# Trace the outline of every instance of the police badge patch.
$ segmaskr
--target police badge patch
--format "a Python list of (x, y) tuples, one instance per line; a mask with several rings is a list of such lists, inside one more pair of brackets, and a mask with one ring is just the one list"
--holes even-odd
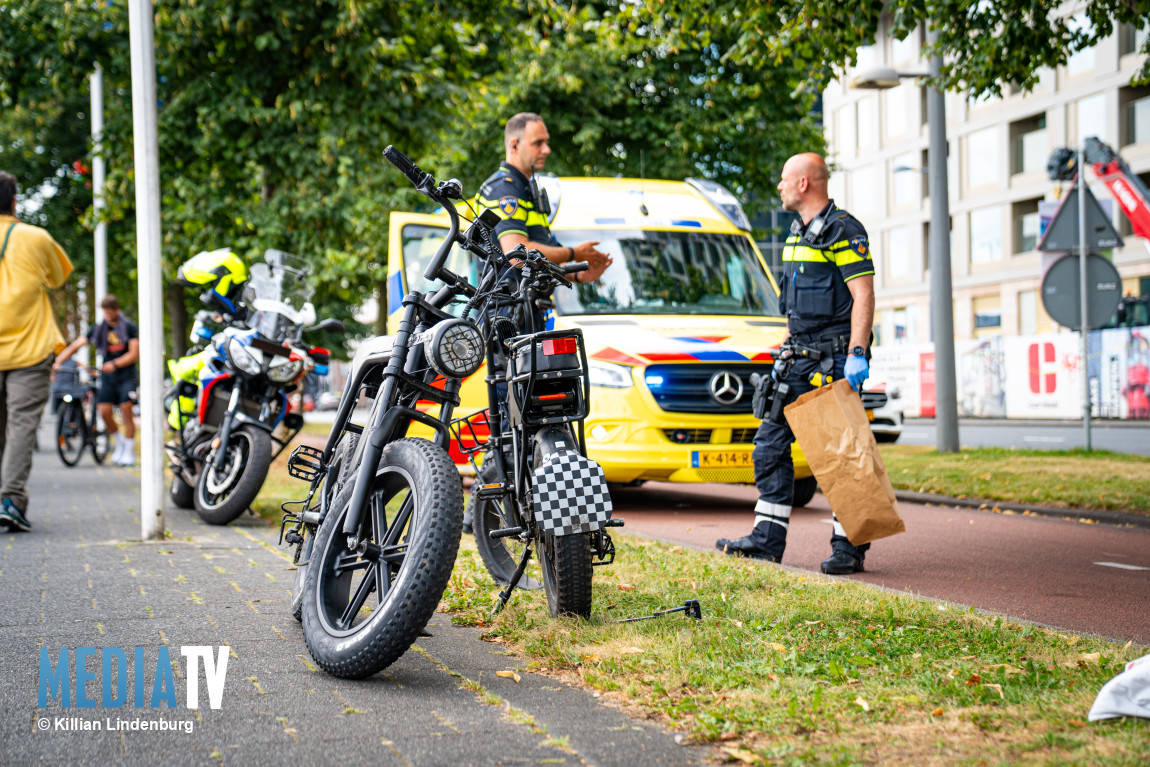
[(498, 203), (501, 210), (509, 217), (514, 215), (518, 208), (519, 200), (514, 196), (506, 196), (499, 199)]
[(852, 250), (860, 256), (865, 257), (868, 252), (868, 242), (866, 237), (860, 237), (856, 237), (850, 240), (849, 244)]

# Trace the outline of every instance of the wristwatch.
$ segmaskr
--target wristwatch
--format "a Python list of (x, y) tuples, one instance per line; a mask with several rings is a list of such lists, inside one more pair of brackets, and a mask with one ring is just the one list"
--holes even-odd
[(865, 348), (862, 346), (855, 346), (850, 349), (848, 353), (850, 356), (854, 356), (865, 357)]

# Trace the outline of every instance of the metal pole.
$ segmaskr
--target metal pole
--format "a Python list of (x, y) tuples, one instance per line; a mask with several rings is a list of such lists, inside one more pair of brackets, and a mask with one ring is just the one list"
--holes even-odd
[(104, 190), (106, 175), (101, 143), (104, 126), (104, 106), (102, 69), (98, 63), (90, 77), (93, 154), (92, 176), (93, 182), (93, 207), (96, 224), (94, 235), (94, 293), (92, 302), (94, 314), (94, 321), (98, 323), (102, 319), (99, 304), (107, 294), (107, 228), (101, 214), (105, 207)]
[[(935, 354), (936, 430), (936, 445), (939, 453), (951, 453), (959, 451), (959, 445), (951, 270), (946, 125), (944, 94), (932, 86), (927, 95), (929, 134), (929, 187), (931, 203), (931, 225), (929, 261), (931, 276), (931, 309), (932, 331)], [(941, 56), (933, 55), (930, 64), (931, 76), (938, 77), (942, 62)], [(927, 42), (937, 42), (938, 32), (932, 28), (927, 34)]]
[(165, 525), (164, 506), (162, 381), (163, 321), (161, 270), (160, 187), (159, 180), (156, 91), (153, 25), (153, 5), (151, 0), (129, 0), (135, 171), (140, 348), (140, 392), (142, 447), (141, 493), (141, 537), (146, 540), (163, 538)]
[(1091, 432), (1091, 411), (1089, 385), (1088, 352), (1088, 298), (1087, 281), (1086, 196), (1084, 151), (1081, 144), (1078, 153), (1078, 186), (1080, 293), (1080, 371), (1082, 387), (1084, 442), (1086, 452), (1092, 451)]

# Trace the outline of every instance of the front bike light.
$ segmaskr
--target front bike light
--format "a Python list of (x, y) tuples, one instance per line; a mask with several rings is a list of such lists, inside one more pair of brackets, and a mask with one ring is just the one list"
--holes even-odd
[(286, 383), (294, 379), (303, 370), (303, 360), (294, 357), (271, 365), (267, 373), (267, 377), (272, 381), (278, 383)]
[(484, 358), (484, 345), (482, 335), (473, 322), (456, 318), (440, 322), (431, 330), (429, 336), (425, 335), (424, 348), (429, 363), (436, 373), (448, 378), (464, 378), (473, 374), (482, 366)]
[(260, 361), (255, 357), (249, 349), (234, 338), (229, 338), (225, 346), (228, 358), (235, 367), (241, 371), (249, 375), (256, 375), (260, 373), (261, 369)]
[(621, 389), (633, 386), (632, 369), (627, 366), (595, 360), (589, 360), (589, 381), (592, 386)]

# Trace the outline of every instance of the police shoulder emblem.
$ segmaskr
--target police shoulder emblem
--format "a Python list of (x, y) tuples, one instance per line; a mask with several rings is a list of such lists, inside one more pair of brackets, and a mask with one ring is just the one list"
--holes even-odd
[(518, 208), (519, 201), (517, 197), (513, 196), (506, 196), (499, 199), (499, 208), (508, 216), (513, 216)]
[(867, 255), (868, 249), (867, 237), (856, 237), (850, 240), (850, 246), (859, 256), (863, 256)]

